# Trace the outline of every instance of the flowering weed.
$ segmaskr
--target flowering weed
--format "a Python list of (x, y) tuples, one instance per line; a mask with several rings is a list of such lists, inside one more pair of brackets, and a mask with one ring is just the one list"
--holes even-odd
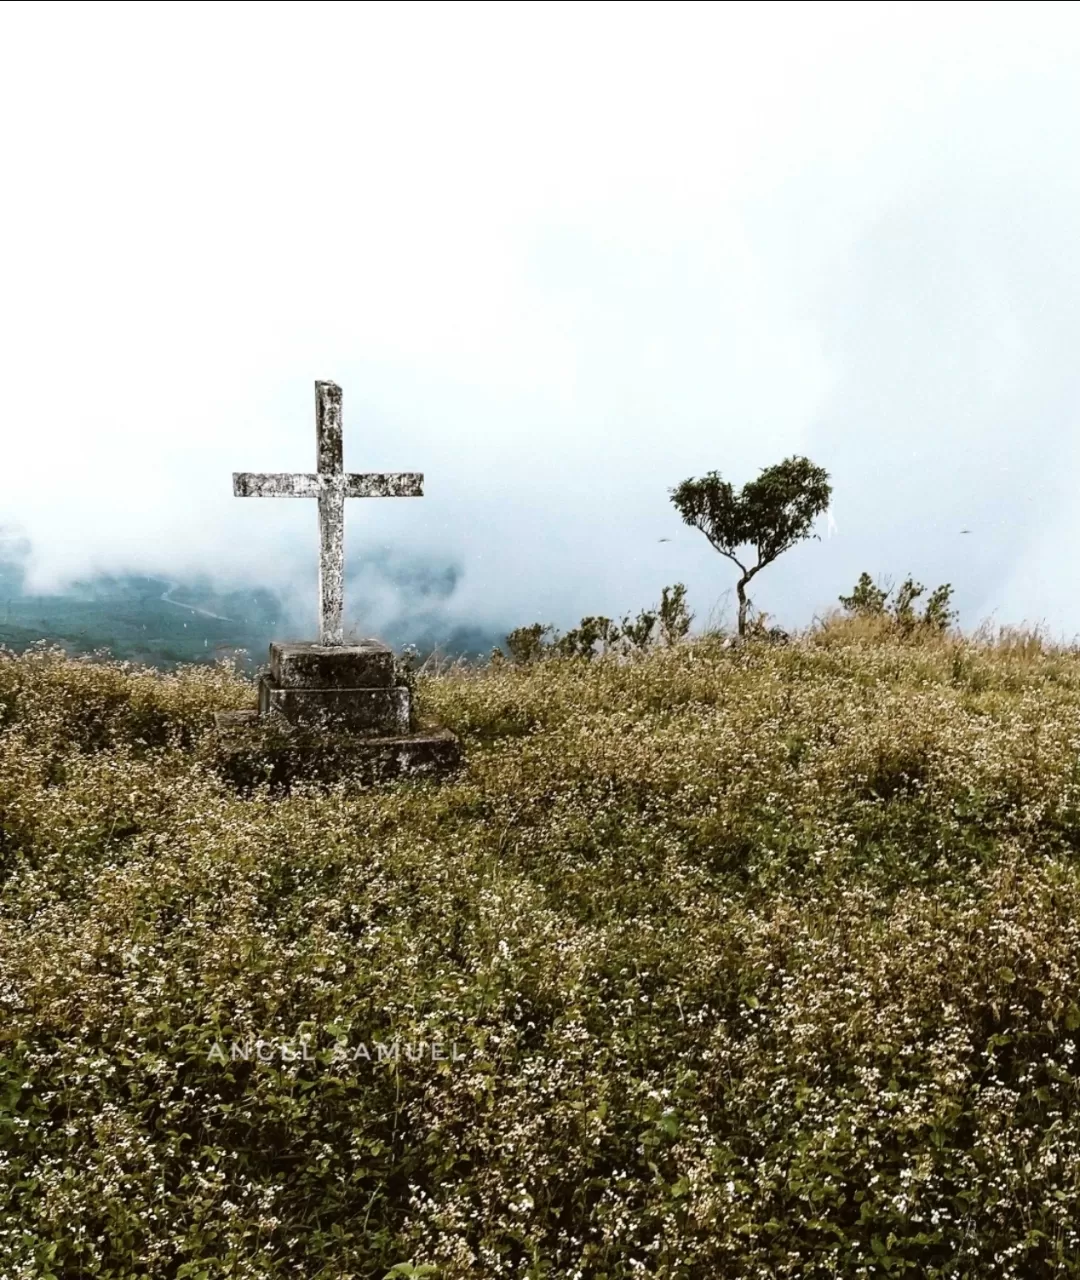
[(569, 657), (416, 673), (420, 711), (462, 735), (467, 767), (450, 782), (235, 795), (198, 749), (218, 710), (253, 704), (252, 685), (224, 667), (160, 673), (42, 650), (0, 657), (0, 1269), (4, 1278), (189, 1276), (482, 1277), (1064, 1276), (1080, 1274), (1080, 659), (1029, 636), (906, 635), (879, 619), (835, 619), (786, 645), (690, 640), (645, 654)]

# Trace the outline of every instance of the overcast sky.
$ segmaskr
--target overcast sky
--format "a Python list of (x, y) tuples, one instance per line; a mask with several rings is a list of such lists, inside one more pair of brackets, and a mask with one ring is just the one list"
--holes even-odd
[[(349, 502), (347, 552), (357, 565), (383, 554), (458, 576), (447, 620), (571, 625), (585, 612), (635, 612), (680, 579), (701, 621), (723, 606), (734, 572), (671, 508), (668, 488), (713, 468), (738, 485), (786, 455), (803, 452), (833, 475), (835, 532), (795, 550), (756, 579), (755, 602), (785, 625), (807, 624), (862, 572), (954, 584), (963, 623), (1042, 621), (1055, 633), (1080, 632), (1080, 434), (1080, 10), (1057, 3), (558, 4), (7, 3), (0, 11), (0, 525), (21, 528), (33, 543), (32, 588), (45, 591), (92, 572), (212, 573), (223, 585), (254, 581), (314, 599), (315, 503), (233, 498), (231, 472), (314, 468), (314, 380), (343, 385), (346, 469), (423, 470), (424, 499)], [(385, 587), (370, 625), (408, 604)]]

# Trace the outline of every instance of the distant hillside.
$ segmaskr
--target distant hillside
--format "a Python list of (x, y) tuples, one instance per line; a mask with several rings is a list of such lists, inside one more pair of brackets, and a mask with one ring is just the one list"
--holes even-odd
[(63, 595), (29, 596), (19, 594), (0, 599), (0, 644), (19, 651), (41, 639), (58, 642), (74, 654), (106, 649), (116, 657), (160, 667), (212, 659), (244, 649), (261, 659), (282, 613), (276, 596), (266, 591), (234, 592), (220, 597), (162, 579), (135, 576), (111, 578), (106, 577), (75, 585)]
[[(102, 577), (76, 584), (64, 594), (30, 596), (21, 593), (21, 583), (10, 574), (6, 582), (0, 580), (0, 645), (19, 652), (42, 640), (58, 644), (74, 655), (106, 650), (114, 657), (160, 668), (235, 657), (244, 667), (262, 662), (271, 639), (295, 638), (296, 624), (286, 625), (283, 603), (275, 593), (262, 589), (217, 592), (198, 584), (178, 584), (165, 578), (132, 576)], [(407, 643), (416, 644), (422, 657), (437, 647), (451, 656), (487, 653), (504, 635), (482, 628), (440, 626), (435, 617), (415, 622), (390, 626), (381, 638), (398, 648)]]

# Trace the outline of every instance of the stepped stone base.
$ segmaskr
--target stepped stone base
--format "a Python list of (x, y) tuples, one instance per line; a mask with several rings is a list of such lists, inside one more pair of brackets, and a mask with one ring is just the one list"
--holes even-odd
[(275, 642), (270, 645), (270, 676), (275, 685), (286, 688), (387, 688), (392, 686), (394, 677), (393, 654), (388, 647), (375, 640), (365, 640), (355, 645), (327, 646), (303, 642), (285, 643)]
[(410, 729), (410, 697), (407, 688), (347, 687), (301, 688), (275, 685), (270, 677), (261, 676), (258, 687), (259, 714), (264, 715), (279, 715), (295, 726), (323, 730), (339, 730), (372, 734), (407, 734)]
[(298, 728), (356, 733), (374, 736), (410, 734), (411, 726), (410, 694), (407, 688), (396, 685), (392, 650), (375, 640), (366, 640), (352, 646), (325, 646), (309, 643), (271, 643), (269, 654), (269, 673), (259, 677), (258, 705), (261, 716), (281, 717)]
[(329, 783), (348, 780), (364, 785), (407, 778), (440, 778), (457, 769), (461, 762), (460, 742), (449, 730), (437, 729), (397, 735), (376, 737), (295, 728), (277, 717), (260, 716), (257, 711), (217, 713), (214, 749), (215, 763), (232, 783), (244, 791), (265, 782), (275, 791), (288, 790), (292, 783), (313, 781)]
[(443, 729), (416, 730), (408, 688), (396, 684), (392, 650), (373, 639), (348, 646), (323, 646), (309, 643), (271, 644), (269, 672), (258, 679), (258, 710), (218, 713), (211, 752), (218, 768), (237, 785), (245, 789), (266, 781), (276, 790), (286, 789), (294, 780), (333, 782), (348, 779), (366, 784), (406, 777), (439, 777), (460, 766), (460, 744), (454, 735)]

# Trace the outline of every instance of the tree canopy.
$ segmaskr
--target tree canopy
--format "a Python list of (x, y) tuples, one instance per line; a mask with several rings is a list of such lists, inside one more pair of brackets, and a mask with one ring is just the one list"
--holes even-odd
[[(757, 478), (746, 483), (739, 493), (714, 470), (699, 479), (688, 478), (670, 492), (672, 501), (685, 523), (703, 532), (712, 546), (739, 568), (742, 574), (736, 585), (739, 602), (738, 627), (740, 636), (745, 633), (747, 608), (746, 585), (757, 572), (800, 541), (812, 536), (812, 522), (827, 509), (832, 493), (827, 472), (804, 457), (793, 456), (762, 470)], [(757, 555), (752, 565), (741, 548), (751, 547)]]

